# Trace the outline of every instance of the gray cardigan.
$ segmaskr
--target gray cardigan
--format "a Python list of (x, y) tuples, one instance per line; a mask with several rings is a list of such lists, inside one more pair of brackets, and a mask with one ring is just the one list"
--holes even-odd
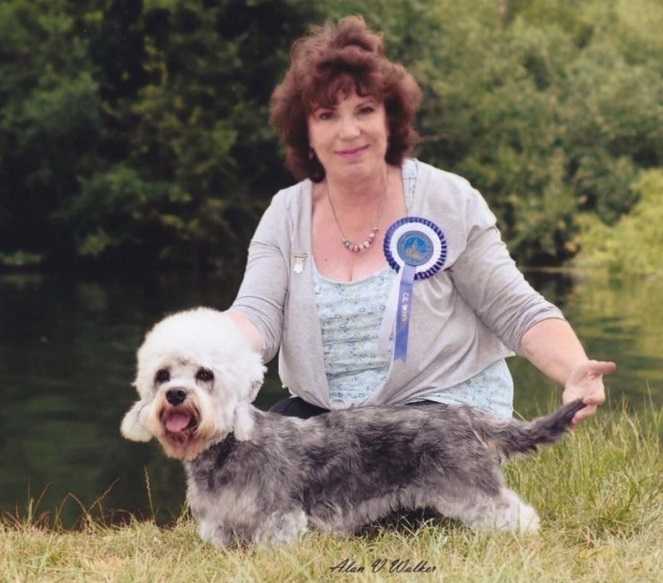
[[(510, 256), (497, 228), (495, 217), (480, 194), (465, 179), (415, 160), (417, 173), (416, 188), (407, 212), (434, 221), (444, 232), (448, 245), (448, 255), (443, 271), (428, 279), (415, 283), (406, 363), (392, 362), (384, 385), (363, 402), (352, 405), (403, 404), (465, 381), (496, 361), (517, 352), (524, 333), (535, 324), (547, 318), (564, 318), (560, 311), (530, 287)], [(265, 338), (264, 360), (270, 361), (279, 349), (279, 374), (285, 387), (308, 402), (326, 408), (331, 408), (325, 371), (320, 327), (314, 295), (311, 253), (312, 182), (305, 180), (276, 194), (262, 218), (251, 242), (243, 281), (232, 308), (244, 313)]]

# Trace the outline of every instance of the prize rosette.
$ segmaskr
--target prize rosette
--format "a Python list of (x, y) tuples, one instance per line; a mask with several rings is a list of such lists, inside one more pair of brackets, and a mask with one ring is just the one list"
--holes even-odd
[(395, 295), (387, 308), (381, 336), (384, 344), (384, 337), (390, 335), (393, 329), (393, 319), (395, 315), (394, 346), (394, 360), (406, 360), (413, 287), (415, 281), (426, 279), (435, 275), (443, 268), (447, 257), (447, 242), (443, 232), (436, 224), (425, 218), (411, 216), (396, 221), (387, 230), (384, 241), (384, 254), (391, 268), (400, 274), (397, 291), (397, 302), (394, 306)]

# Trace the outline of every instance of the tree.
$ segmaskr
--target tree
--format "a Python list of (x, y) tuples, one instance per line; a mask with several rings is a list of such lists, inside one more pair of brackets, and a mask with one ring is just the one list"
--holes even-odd
[(39, 254), (52, 253), (70, 254), (71, 250), (62, 231), (62, 224), (53, 218), (54, 214), (79, 187), (78, 177), (90, 171), (95, 165), (97, 136), (101, 130), (101, 119), (97, 95), (98, 88), (90, 68), (85, 40), (76, 34), (76, 20), (68, 13), (70, 6), (65, 0), (43, 1), (11, 0), (0, 5), (0, 178), (0, 250), (20, 249)]
[[(280, 182), (284, 182), (275, 137), (267, 125), (269, 95), (286, 60), (290, 37), (301, 33), (311, 13), (303, 2), (173, 1), (147, 1), (135, 25), (142, 35), (144, 81), (133, 96), (107, 88), (106, 101), (110, 117), (117, 120), (127, 138), (127, 157), (123, 160), (109, 160), (105, 169), (83, 182), (81, 193), (68, 205), (67, 216), (79, 226), (81, 253), (102, 254), (125, 253), (127, 248), (148, 244), (147, 255), (166, 260), (205, 266), (215, 258), (243, 258), (248, 234), (255, 224), (255, 215)], [(96, 218), (92, 225), (84, 219), (93, 211)]]
[[(0, 220), (17, 224), (5, 236), (6, 246), (39, 251), (64, 261), (74, 256), (92, 262), (120, 262), (125, 266), (129, 255), (135, 263), (173, 262), (205, 266), (215, 257), (243, 260), (247, 239), (267, 198), (287, 180), (279, 157), (276, 139), (267, 122), (269, 95), (284, 68), (290, 43), (315, 16), (315, 9), (303, 1), (175, 0), (102, 0), (81, 5), (61, 0), (51, 3), (14, 1), (0, 11), (0, 29), (11, 33), (3, 65), (1, 124), (3, 150), (16, 152), (2, 162), (2, 171), (6, 181)], [(20, 58), (31, 60), (28, 72)]]

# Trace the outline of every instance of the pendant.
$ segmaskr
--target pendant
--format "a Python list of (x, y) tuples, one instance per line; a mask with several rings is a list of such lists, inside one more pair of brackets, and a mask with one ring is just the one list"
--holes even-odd
[(379, 227), (374, 227), (371, 231), (367, 238), (363, 242), (358, 244), (348, 239), (343, 240), (342, 243), (350, 252), (358, 253), (368, 249), (371, 247), (376, 237)]

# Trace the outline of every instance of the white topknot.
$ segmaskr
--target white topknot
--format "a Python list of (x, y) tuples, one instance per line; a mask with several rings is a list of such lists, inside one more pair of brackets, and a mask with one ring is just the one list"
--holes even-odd
[(147, 398), (160, 363), (175, 359), (193, 362), (219, 372), (228, 382), (236, 383), (233, 389), (240, 401), (253, 401), (262, 383), (265, 368), (262, 364), (260, 355), (252, 349), (249, 342), (236, 325), (227, 315), (211, 308), (200, 307), (194, 309), (175, 313), (163, 319), (150, 330), (137, 354), (137, 374), (134, 384), (142, 400)]

